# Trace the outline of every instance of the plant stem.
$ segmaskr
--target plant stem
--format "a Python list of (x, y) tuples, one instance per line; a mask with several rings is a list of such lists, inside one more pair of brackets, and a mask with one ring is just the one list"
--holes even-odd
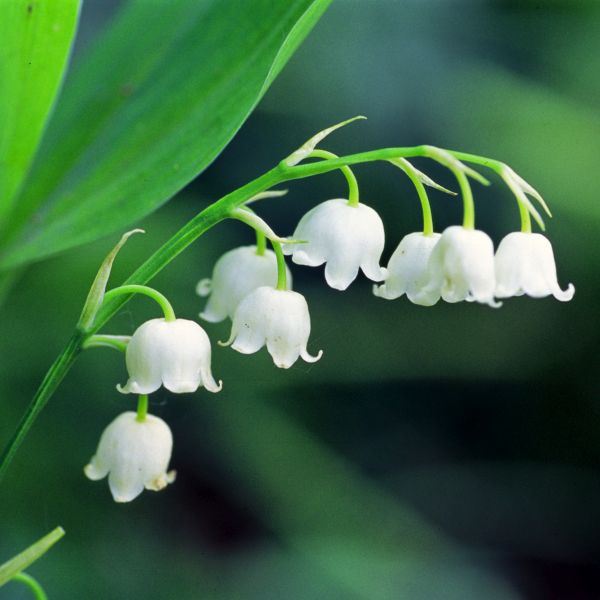
[(287, 290), (287, 278), (285, 258), (283, 253), (281, 243), (271, 240), (271, 243), (276, 256), (277, 262), (277, 284), (276, 289), (281, 290)]
[(139, 422), (144, 422), (146, 418), (148, 411), (148, 394), (140, 394), (138, 398), (137, 411), (137, 415), (136, 420)]
[(266, 243), (266, 237), (263, 232), (259, 231), (260, 230), (255, 230), (256, 238), (256, 255), (260, 256), (264, 256), (265, 254), (267, 244)]
[(37, 417), (74, 363), (81, 350), (84, 335), (77, 330), (67, 344), (64, 350), (57, 358), (46, 374), (36, 393), (17, 427), (15, 432), (0, 457), (0, 481), (2, 480), (7, 468), (15, 454)]
[(39, 583), (33, 577), (26, 573), (22, 572), (13, 577), (12, 581), (16, 581), (25, 584), (32, 592), (37, 600), (49, 600), (45, 592)]
[[(349, 189), (348, 201), (348, 205), (353, 206), (358, 206), (359, 202), (359, 190), (357, 180), (351, 169), (347, 165), (340, 168), (347, 181)], [(307, 157), (308, 158), (314, 157), (317, 158), (334, 159), (339, 157), (335, 154), (324, 150), (316, 149), (311, 152)]]
[(399, 161), (390, 161), (395, 165), (402, 169), (412, 182), (417, 192), (421, 204), (423, 219), (423, 235), (430, 236), (434, 233), (433, 221), (431, 208), (427, 192), (424, 185), (421, 181), (408, 161), (403, 161), (407, 164), (404, 164)]
[(460, 187), (463, 203), (463, 227), (471, 230), (475, 228), (475, 215), (474, 202), (471, 188), (465, 173), (459, 170), (453, 170), (455, 176)]
[(175, 321), (176, 319), (174, 311), (171, 304), (165, 296), (156, 290), (147, 286), (141, 285), (125, 285), (112, 289), (105, 293), (104, 300), (109, 302), (111, 298), (121, 295), (128, 294), (135, 294), (137, 293), (145, 295), (156, 301), (161, 307), (166, 321)]
[(532, 231), (531, 215), (530, 215), (529, 211), (525, 205), (521, 200), (517, 199), (519, 209), (521, 224), (521, 232), (527, 233), (531, 233)]

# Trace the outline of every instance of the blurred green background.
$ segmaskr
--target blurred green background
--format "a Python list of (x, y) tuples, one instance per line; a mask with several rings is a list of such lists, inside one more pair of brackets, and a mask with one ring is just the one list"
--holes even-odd
[[(215, 344), (228, 336), (228, 324), (205, 326), (213, 342), (213, 373), (225, 381), (222, 393), (174, 396), (162, 390), (151, 397), (151, 411), (168, 421), (175, 437), (173, 464), (179, 480), (160, 495), (146, 492), (130, 505), (114, 505), (105, 482), (91, 483), (82, 474), (105, 425), (134, 402), (114, 389), (127, 378), (122, 357), (105, 349), (85, 352), (35, 426), (0, 488), (0, 562), (59, 524), (67, 530), (66, 538), (29, 571), (43, 582), (51, 598), (121, 599), (458, 600), (585, 600), (600, 597), (600, 408), (596, 373), (599, 333), (596, 296), (600, 291), (597, 234), (600, 216), (596, 182), (600, 152), (600, 7), (599, 2), (336, 0), (241, 131), (213, 166), (176, 198), (141, 224), (148, 232), (131, 240), (117, 260), (112, 281), (117, 284), (200, 208), (271, 167), (318, 129), (358, 113), (370, 117), (335, 134), (323, 147), (344, 154), (380, 147), (428, 143), (503, 159), (541, 191), (555, 213), (547, 229), (556, 253), (560, 284), (575, 283), (577, 291), (572, 303), (514, 298), (498, 310), (470, 304), (417, 307), (403, 299), (389, 302), (374, 298), (364, 278), (342, 294), (326, 287), (320, 269), (293, 268), (295, 288), (307, 296), (314, 325), (309, 350), (325, 350), (321, 362), (277, 371), (265, 351), (245, 357)], [(0, 443), (8, 439), (46, 369), (69, 336), (97, 266), (116, 239), (110, 238), (30, 267), (4, 305), (0, 353)], [(195, 318), (203, 305), (193, 288), (225, 250), (253, 239), (241, 224), (227, 223), (208, 233), (153, 281), (173, 302), (179, 317)], [(380, 163), (356, 168), (364, 202), (377, 208), (386, 224), (387, 259), (402, 236), (420, 227), (416, 194), (398, 172)], [(305, 210), (345, 191), (342, 176), (334, 173), (291, 185), (288, 197), (263, 202), (258, 209), (279, 233), (288, 235)], [(518, 225), (518, 210), (508, 191), (496, 180), (491, 188), (474, 187), (478, 224), (497, 241)], [(75, 61), (119, 4), (86, 0)], [(143, 298), (133, 300), (113, 321), (106, 332), (128, 334), (157, 310)], [(438, 231), (460, 219), (460, 202), (434, 192), (431, 196)], [(11, 583), (0, 591), (0, 598), (27, 598), (28, 592)], [(428, 162), (418, 165), (450, 188), (453, 180)]]

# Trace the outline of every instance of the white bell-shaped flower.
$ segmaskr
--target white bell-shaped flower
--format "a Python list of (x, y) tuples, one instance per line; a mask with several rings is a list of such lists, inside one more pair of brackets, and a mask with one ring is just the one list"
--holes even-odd
[(373, 292), (375, 296), (391, 300), (398, 298), (405, 294), (411, 302), (425, 306), (432, 306), (440, 299), (440, 290), (436, 288), (425, 291), (425, 287), (428, 282), (428, 265), (431, 254), (441, 236), (438, 232), (427, 236), (421, 232), (409, 233), (404, 237), (392, 255), (388, 264), (385, 282), (381, 286), (373, 285)]
[(196, 322), (184, 319), (168, 321), (163, 318), (148, 320), (136, 330), (127, 346), (126, 361), (129, 379), (125, 386), (118, 385), (117, 389), (123, 393), (149, 394), (163, 386), (173, 393), (193, 393), (201, 386), (212, 392), (220, 391), (222, 383), (216, 384), (211, 371), (211, 344), (206, 332)]
[(245, 354), (255, 353), (266, 344), (269, 353), (272, 357), (276, 366), (288, 369), (300, 357), (307, 362), (316, 362), (322, 355), (322, 350), (315, 356), (310, 355), (306, 349), (311, 328), (309, 312), (305, 297), (294, 291), (273, 289), (273, 287), (263, 286), (253, 291), (240, 302), (234, 316), (230, 338), (222, 345), (230, 345), (234, 349)]
[(83, 471), (90, 480), (100, 480), (108, 475), (108, 483), (115, 502), (128, 502), (134, 499), (145, 489), (159, 491), (175, 480), (175, 471), (167, 471), (172, 451), (173, 440), (170, 428), (162, 419), (148, 414), (143, 421), (138, 421), (136, 413), (130, 411), (121, 414), (109, 424), (102, 434), (96, 453)]
[[(267, 250), (261, 255), (256, 254), (256, 245), (252, 245), (232, 249), (221, 256), (215, 264), (211, 279), (204, 279), (199, 282), (196, 288), (197, 294), (202, 297), (209, 296), (205, 309), (200, 314), (201, 319), (211, 322), (219, 322), (227, 318), (232, 318), (240, 301), (253, 290), (262, 286), (275, 286), (277, 281), (277, 265), (275, 253), (271, 250)], [(286, 266), (288, 286), (291, 287), (291, 273)]]
[(445, 301), (452, 303), (459, 302), (464, 300), (484, 303), (494, 307), (502, 305), (494, 300), (495, 282), (494, 259), (494, 250), (492, 241), (488, 235), (482, 231), (467, 229), (461, 226), (452, 226), (445, 229), (433, 250), (428, 265), (428, 271), (429, 281), (423, 292), (428, 294), (438, 290)]
[(500, 243), (495, 256), (496, 282), (496, 288), (495, 295), (500, 298), (504, 298), (526, 294), (532, 297), (538, 298), (550, 295), (561, 301), (570, 301), (573, 297), (575, 290), (574, 286), (570, 283), (566, 290), (562, 290), (558, 283), (554, 255), (550, 241), (544, 236), (538, 233), (512, 232), (505, 237)]
[(291, 254), (294, 263), (309, 266), (319, 266), (326, 262), (325, 279), (330, 287), (344, 291), (356, 277), (360, 268), (369, 279), (377, 282), (385, 279), (385, 270), (379, 264), (385, 241), (384, 228), (380, 217), (372, 208), (361, 203), (356, 206), (351, 206), (346, 199), (332, 199), (319, 204), (304, 215), (299, 222), (292, 237), (307, 243), (285, 245), (283, 249), (285, 254)]

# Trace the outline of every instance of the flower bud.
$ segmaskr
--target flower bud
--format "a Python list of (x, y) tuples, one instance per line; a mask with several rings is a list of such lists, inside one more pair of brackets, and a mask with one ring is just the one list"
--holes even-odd
[(372, 281), (382, 281), (385, 276), (385, 270), (379, 264), (384, 247), (385, 238), (383, 224), (379, 216), (372, 208), (361, 203), (356, 206), (350, 205), (346, 199), (332, 199), (319, 204), (304, 215), (294, 231), (293, 238), (308, 243), (284, 245), (284, 254), (291, 254), (294, 263), (309, 266), (319, 266), (326, 262), (325, 279), (330, 287), (344, 291), (356, 277), (360, 268)]
[[(196, 289), (197, 293), (202, 297), (209, 296), (205, 309), (200, 314), (201, 319), (211, 322), (219, 322), (228, 317), (232, 318), (240, 301), (253, 290), (262, 286), (275, 286), (277, 282), (277, 265), (275, 253), (271, 250), (265, 250), (264, 255), (257, 255), (255, 245), (232, 249), (221, 256), (217, 261), (213, 270), (212, 279), (204, 279), (199, 282)], [(288, 287), (291, 287), (291, 274), (287, 268), (287, 275)]]
[(575, 291), (574, 287), (571, 283), (566, 290), (562, 290), (558, 283), (554, 255), (550, 241), (544, 236), (538, 233), (512, 232), (501, 241), (495, 256), (496, 288), (495, 295), (500, 298), (504, 298), (526, 294), (532, 297), (538, 298), (550, 295), (561, 301), (571, 301)]
[(200, 325), (190, 320), (180, 319), (170, 321), (160, 318), (150, 320), (141, 325), (134, 333), (128, 345), (126, 353), (126, 362), (129, 378), (125, 386), (116, 388), (123, 393), (149, 394), (163, 386), (173, 393), (193, 393), (201, 386), (212, 392), (220, 391), (222, 383), (216, 384), (211, 372), (211, 346), (209, 338)]
[(276, 366), (283, 368), (288, 368), (293, 365), (300, 355), (306, 362), (315, 362), (321, 358), (322, 350), (314, 357), (307, 352), (307, 344), (311, 327), (307, 303), (303, 296), (297, 292), (264, 286), (256, 289), (240, 302), (234, 316), (230, 338), (224, 345), (231, 345), (233, 349), (245, 354), (255, 353), (266, 344), (269, 353), (272, 357)]
[(134, 499), (145, 489), (159, 491), (175, 480), (175, 471), (167, 471), (171, 456), (173, 442), (170, 428), (162, 419), (148, 414), (143, 421), (138, 421), (135, 412), (130, 411), (121, 414), (109, 424), (102, 434), (96, 453), (84, 470), (86, 476), (92, 480), (100, 480), (108, 475), (108, 483), (115, 502), (128, 502)]
[(432, 306), (440, 299), (440, 289), (433, 289), (425, 293), (425, 287), (428, 281), (428, 264), (431, 254), (441, 235), (437, 233), (426, 235), (420, 232), (409, 233), (404, 237), (392, 255), (388, 264), (387, 275), (384, 283), (379, 286), (373, 285), (373, 295), (387, 299), (395, 299), (405, 294), (411, 302), (425, 306)]

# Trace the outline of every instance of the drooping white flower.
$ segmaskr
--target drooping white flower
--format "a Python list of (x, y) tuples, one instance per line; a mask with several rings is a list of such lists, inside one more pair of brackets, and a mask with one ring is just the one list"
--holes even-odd
[[(200, 315), (201, 319), (211, 322), (219, 322), (228, 317), (232, 318), (239, 303), (250, 291), (262, 286), (275, 286), (277, 281), (277, 265), (275, 253), (271, 250), (266, 250), (263, 255), (257, 255), (256, 246), (252, 245), (232, 249), (221, 256), (215, 264), (211, 279), (204, 279), (199, 282), (196, 288), (197, 294), (202, 297), (210, 296), (204, 310)], [(291, 287), (291, 273), (286, 266), (288, 287)]]
[(385, 241), (383, 224), (378, 214), (370, 207), (360, 203), (356, 206), (349, 205), (346, 199), (332, 199), (319, 204), (304, 215), (299, 222), (292, 237), (308, 243), (284, 245), (284, 254), (292, 254), (293, 263), (309, 266), (319, 266), (326, 262), (325, 277), (328, 285), (339, 290), (345, 290), (356, 277), (360, 268), (372, 281), (382, 281), (385, 276), (385, 270), (379, 264)]
[(115, 502), (128, 502), (134, 499), (145, 489), (159, 491), (175, 480), (175, 471), (167, 471), (172, 451), (173, 440), (170, 428), (162, 419), (148, 414), (143, 421), (138, 421), (135, 412), (129, 411), (120, 415), (108, 425), (102, 434), (96, 453), (83, 471), (90, 480), (100, 480), (108, 475), (108, 483)]
[(129, 379), (125, 386), (118, 385), (117, 389), (123, 393), (149, 394), (157, 390), (162, 385), (172, 393), (193, 393), (201, 386), (212, 392), (220, 391), (222, 383), (216, 384), (211, 372), (211, 344), (207, 335), (197, 322), (184, 319), (170, 321), (160, 318), (147, 321), (136, 330), (127, 346), (126, 361)]
[(461, 226), (452, 226), (445, 229), (431, 254), (428, 265), (429, 282), (424, 289), (424, 293), (429, 294), (438, 290), (445, 301), (453, 303), (465, 300), (484, 303), (496, 308), (502, 305), (494, 300), (495, 280), (493, 243), (489, 236), (482, 231), (467, 229)]
[(438, 232), (427, 236), (421, 232), (409, 233), (404, 237), (392, 255), (388, 264), (385, 282), (381, 286), (373, 285), (373, 295), (387, 299), (395, 299), (405, 294), (411, 302), (425, 306), (432, 306), (440, 299), (440, 289), (436, 288), (426, 291), (425, 287), (428, 282), (428, 265), (431, 254), (441, 236)]
[(561, 301), (570, 301), (573, 297), (575, 290), (574, 286), (570, 283), (566, 290), (562, 290), (558, 283), (554, 255), (550, 241), (544, 236), (538, 233), (512, 232), (505, 237), (500, 243), (495, 256), (496, 282), (495, 295), (500, 298), (504, 298), (526, 294), (532, 297), (538, 298), (550, 295)]
[(294, 291), (273, 289), (273, 287), (263, 286), (253, 291), (241, 301), (234, 315), (230, 337), (225, 344), (242, 353), (247, 354), (255, 353), (265, 345), (276, 366), (288, 369), (300, 357), (307, 362), (316, 362), (322, 355), (322, 350), (314, 357), (307, 352), (307, 345), (311, 327), (307, 303), (302, 295)]

